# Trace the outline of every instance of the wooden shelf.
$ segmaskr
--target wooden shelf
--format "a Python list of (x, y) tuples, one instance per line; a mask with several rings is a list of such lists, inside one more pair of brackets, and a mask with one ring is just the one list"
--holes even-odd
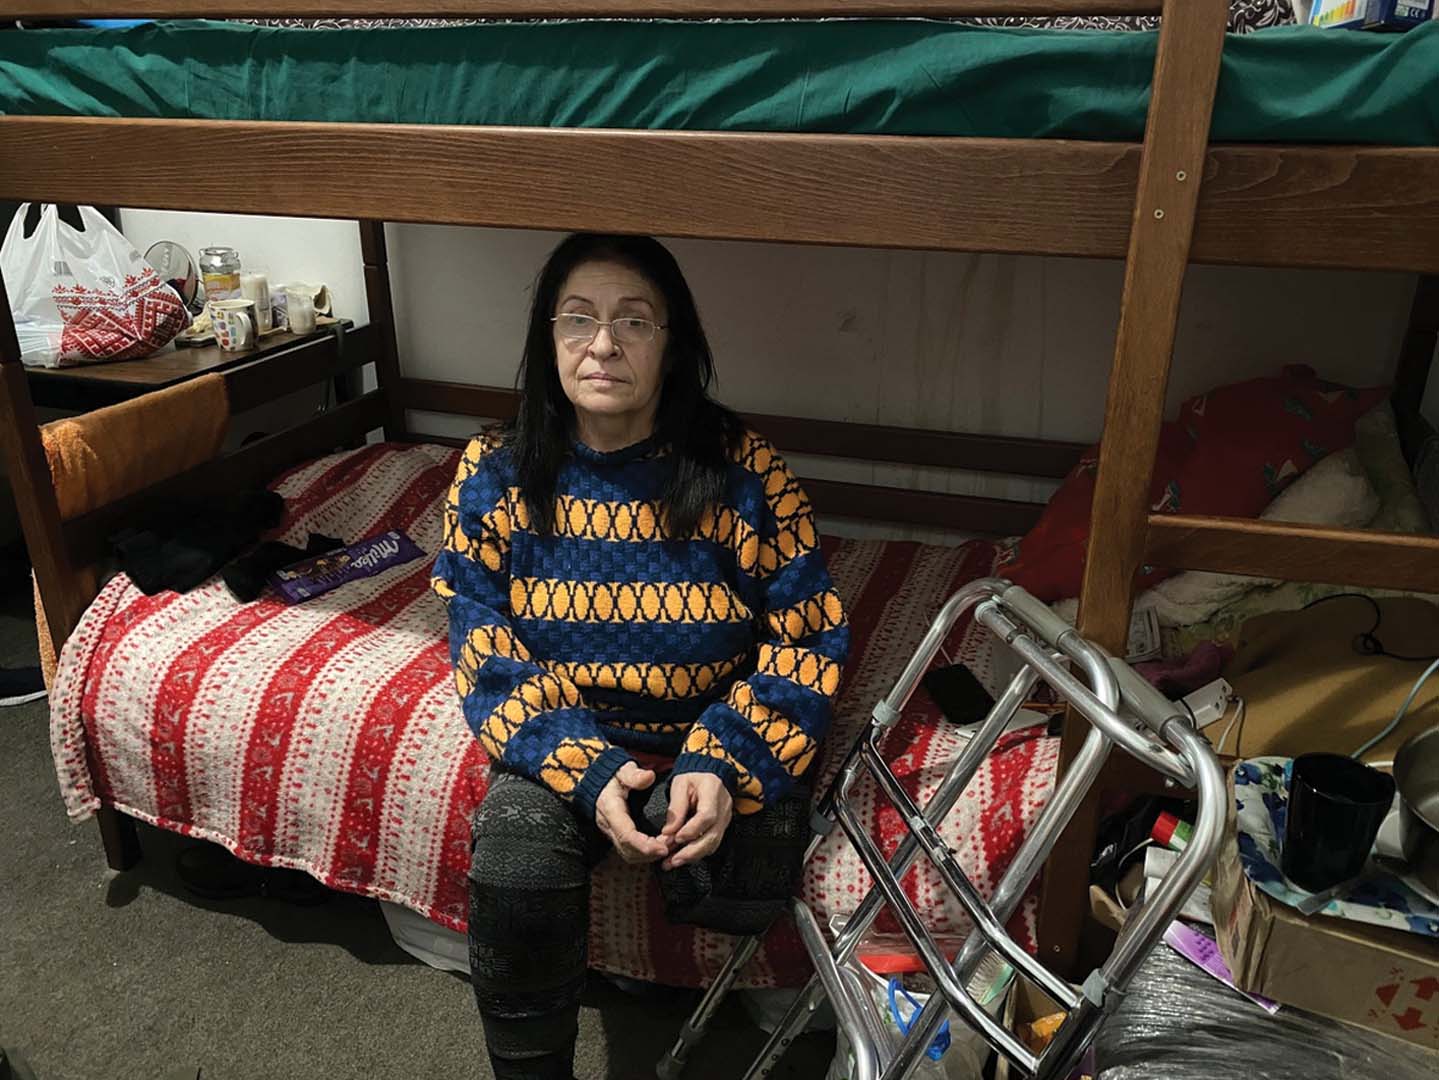
[[(227, 371), (247, 363), (332, 337), (332, 327), (326, 324), (307, 336), (283, 331), (266, 336), (258, 347), (241, 351), (224, 351), (217, 346), (181, 347), (144, 358), (62, 368), (26, 368), (31, 397), (38, 406), (71, 410), (87, 410), (122, 401), (177, 384), (207, 373)], [(348, 320), (340, 320), (347, 329), (352, 325)]]

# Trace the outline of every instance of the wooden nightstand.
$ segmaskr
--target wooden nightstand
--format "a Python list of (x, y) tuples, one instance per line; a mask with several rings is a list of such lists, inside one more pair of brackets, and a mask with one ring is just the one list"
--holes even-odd
[[(334, 325), (325, 325), (306, 335), (279, 332), (268, 336), (253, 350), (226, 352), (213, 345), (198, 347), (181, 347), (144, 358), (62, 368), (27, 368), (26, 373), (31, 396), (36, 406), (75, 412), (87, 411), (171, 386), (210, 372), (220, 372), (259, 358), (272, 356), (333, 334)], [(353, 326), (349, 320), (340, 320), (340, 325), (349, 330)]]

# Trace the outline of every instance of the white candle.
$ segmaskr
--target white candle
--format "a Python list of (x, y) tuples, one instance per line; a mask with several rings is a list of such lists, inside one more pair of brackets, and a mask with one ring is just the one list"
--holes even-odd
[(256, 323), (256, 333), (265, 333), (271, 330), (273, 325), (273, 316), (270, 297), (270, 289), (267, 276), (264, 272), (242, 272), (241, 277), (241, 294), (243, 298), (253, 301), (255, 305)]

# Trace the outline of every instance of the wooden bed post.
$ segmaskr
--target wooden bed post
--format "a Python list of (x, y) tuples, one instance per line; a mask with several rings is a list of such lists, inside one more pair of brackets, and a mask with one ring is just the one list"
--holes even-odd
[(1419, 275), (1408, 324), (1394, 376), (1391, 398), (1396, 418), (1396, 425), (1406, 459), (1413, 465), (1425, 440), (1433, 433), (1433, 427), (1423, 417), (1420, 410), (1439, 341), (1439, 275)]
[(62, 534), (60, 514), (28, 384), (4, 283), (0, 280), (0, 446), (31, 563), (39, 586), (51, 640), (57, 654), (90, 601), (75, 581), (75, 567), (71, 564)]
[[(1158, 443), (1183, 283), (1188, 261), (1228, 13), (1227, 0), (1165, 0), (1128, 249), (1114, 360), (1110, 375), (1078, 622), (1081, 633), (1118, 655), (1125, 653), (1134, 585), (1146, 548), (1150, 484)], [(1097, 832), (1100, 786), (1096, 784), (1044, 870), (1038, 931), (1042, 960), (1061, 971), (1073, 970), (1088, 905), (1088, 868)], [(1064, 727), (1060, 770), (1074, 757), (1088, 724), (1071, 714)]]
[(376, 364), (377, 384), (385, 399), (385, 414), (384, 433), (387, 440), (395, 441), (403, 439), (407, 432), (405, 404), (403, 400), (393, 302), (383, 220), (358, 219), (370, 321), (380, 333), (380, 349)]
[[(4, 282), (0, 279), (0, 448), (39, 591), (51, 644), (57, 657), (93, 596), (84, 589), (83, 577), (70, 559), (62, 531), (61, 517), (24, 367)], [(97, 816), (108, 866), (117, 871), (129, 870), (139, 859), (138, 839), (133, 820), (103, 806)]]

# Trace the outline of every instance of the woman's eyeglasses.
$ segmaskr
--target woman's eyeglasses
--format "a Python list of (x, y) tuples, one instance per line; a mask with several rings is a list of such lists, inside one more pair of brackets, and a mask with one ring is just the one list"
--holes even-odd
[(577, 344), (587, 344), (593, 340), (601, 327), (609, 327), (613, 340), (620, 345), (635, 345), (647, 343), (654, 339), (658, 331), (666, 328), (665, 324), (657, 324), (647, 319), (636, 317), (624, 317), (604, 322), (592, 316), (582, 314), (564, 313), (551, 319), (563, 340)]

